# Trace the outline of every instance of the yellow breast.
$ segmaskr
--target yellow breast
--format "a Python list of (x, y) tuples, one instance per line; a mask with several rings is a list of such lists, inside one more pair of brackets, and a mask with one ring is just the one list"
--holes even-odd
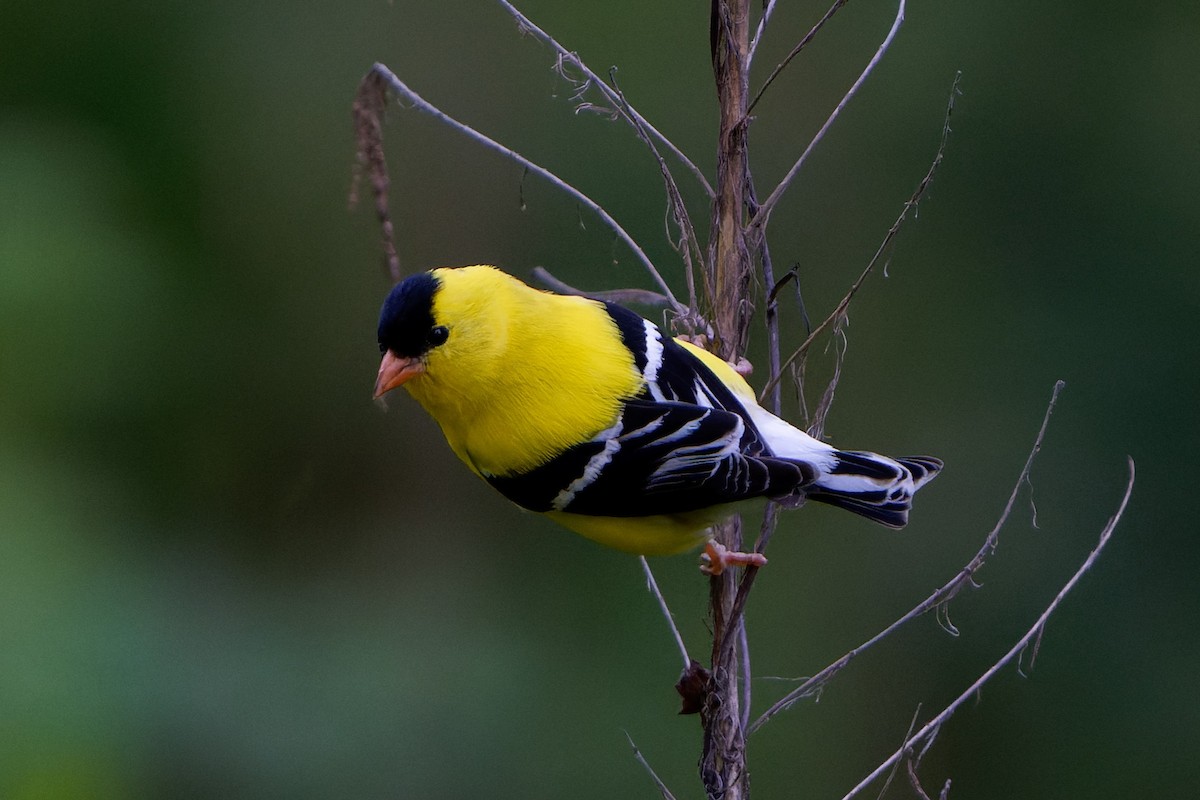
[(583, 442), (615, 424), (622, 399), (639, 393), (642, 379), (611, 318), (600, 303), (583, 298), (553, 295), (535, 290), (497, 270), (481, 267), (434, 271), (442, 284), (434, 303), (434, 318), (451, 329), (448, 341), (429, 355), (426, 374), (405, 385), (440, 425), (453, 451), (478, 474), (503, 475), (530, 470), (575, 444)]
[(709, 538), (709, 528), (735, 513), (739, 504), (726, 504), (684, 513), (643, 517), (611, 517), (580, 515), (562, 512), (547, 512), (547, 516), (564, 527), (603, 545), (634, 554), (651, 556), (679, 554), (697, 547)]

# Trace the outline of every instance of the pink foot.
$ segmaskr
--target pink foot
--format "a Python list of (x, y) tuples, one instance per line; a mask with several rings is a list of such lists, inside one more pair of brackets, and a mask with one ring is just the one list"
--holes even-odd
[(704, 551), (701, 555), (701, 572), (707, 575), (714, 576), (722, 574), (726, 568), (733, 566), (748, 566), (761, 567), (767, 565), (767, 559), (762, 554), (731, 551), (716, 541), (710, 540), (706, 545)]

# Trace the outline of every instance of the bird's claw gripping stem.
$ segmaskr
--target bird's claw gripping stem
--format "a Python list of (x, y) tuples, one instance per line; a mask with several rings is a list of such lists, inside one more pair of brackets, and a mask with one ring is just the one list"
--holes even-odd
[(760, 553), (746, 553), (730, 550), (714, 540), (710, 540), (706, 545), (704, 551), (701, 555), (701, 572), (710, 576), (714, 576), (722, 574), (726, 568), (734, 566), (748, 566), (761, 567), (767, 565), (767, 559)]

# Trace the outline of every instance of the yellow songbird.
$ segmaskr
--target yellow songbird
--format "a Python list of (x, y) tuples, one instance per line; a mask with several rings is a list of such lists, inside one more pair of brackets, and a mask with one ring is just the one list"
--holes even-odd
[(894, 459), (868, 452), (839, 450), (813, 438), (761, 407), (743, 377), (721, 359), (684, 341), (664, 335), (655, 324), (616, 304), (536, 290), (491, 266), (441, 268), (411, 276), (394, 287), (382, 307), (377, 335), (383, 358), (375, 387), (376, 398), (402, 385), (438, 423), (455, 455), (508, 499), (602, 544), (643, 555), (680, 553), (707, 541), (709, 527), (736, 511), (735, 504), (757, 498), (814, 500), (838, 506), (895, 529), (905, 526), (913, 494), (943, 468), (941, 460), (925, 456)]

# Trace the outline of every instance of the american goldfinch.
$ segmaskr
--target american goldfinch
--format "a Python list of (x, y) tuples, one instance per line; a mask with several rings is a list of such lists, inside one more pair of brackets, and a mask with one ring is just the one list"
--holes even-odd
[(377, 333), (382, 359), (375, 387), (376, 398), (402, 385), (439, 424), (451, 449), (469, 468), (513, 502), (600, 543), (640, 555), (680, 553), (706, 542), (709, 527), (738, 510), (734, 504), (758, 498), (798, 501), (805, 498), (841, 507), (895, 529), (906, 525), (912, 495), (942, 469), (942, 461), (927, 456), (894, 459), (868, 452), (839, 450), (813, 438), (761, 407), (744, 378), (720, 358), (686, 342), (664, 335), (655, 324), (616, 304), (536, 290), (491, 266), (441, 268), (408, 277), (392, 289), (382, 307)]

